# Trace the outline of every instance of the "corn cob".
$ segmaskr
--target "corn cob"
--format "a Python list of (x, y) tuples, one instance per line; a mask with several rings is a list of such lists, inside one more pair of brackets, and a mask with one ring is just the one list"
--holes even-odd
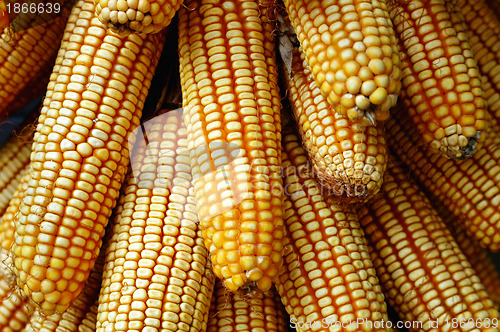
[(106, 224), (116, 201), (121, 183), (124, 179), (129, 156), (127, 141), (132, 145), (135, 137), (129, 133), (138, 126), (144, 102), (163, 44), (164, 35), (145, 36), (135, 35), (122, 38), (109, 34), (94, 15), (93, 0), (79, 0), (75, 6), (69, 18), (41, 112), (35, 135), (31, 157), (32, 169), (28, 188), (15, 221), (16, 231), (13, 247), (14, 265), (18, 285), (42, 310), (42, 314), (49, 315), (55, 312), (63, 312), (80, 293), (99, 253)]
[(138, 1), (116, 0), (94, 0), (96, 7), (96, 15), (102, 23), (106, 27), (121, 35), (127, 35), (131, 33), (157, 33), (169, 25), (176, 12), (182, 4), (184, 0), (142, 0)]
[(123, 191), (123, 198), (113, 224), (113, 236), (107, 251), (103, 285), (100, 296), (98, 314), (97, 331), (139, 331), (143, 330), (180, 331), (205, 331), (215, 278), (209, 267), (208, 252), (204, 245), (197, 219), (187, 145), (186, 132), (181, 112), (171, 111), (153, 118), (142, 126), (131, 157), (131, 165)]
[(495, 140), (495, 135), (488, 135), (483, 148), (478, 151), (469, 159), (465, 161), (452, 160), (431, 152), (425, 146), (421, 146), (415, 129), (410, 119), (404, 115), (404, 111), (396, 110), (391, 118), (386, 124), (389, 144), (398, 157), (409, 167), (412, 173), (422, 186), (453, 213), (469, 235), (492, 251), (500, 251), (500, 192), (498, 184), (500, 180), (500, 146), (493, 144)]
[(20, 204), (23, 199), (25, 191), (28, 187), (28, 184), (30, 176), (29, 172), (31, 168), (31, 164), (27, 164), (24, 169), (20, 172), (21, 180), (16, 189), (13, 195), (5, 212), (0, 218), (0, 247), (6, 250), (10, 250), (14, 240), (15, 229), (14, 220), (16, 215), (19, 211)]
[(220, 281), (217, 280), (211, 304), (207, 332), (243, 331), (264, 332), (287, 332), (287, 325), (285, 321), (285, 311), (279, 299), (276, 295), (276, 291), (272, 288), (266, 292), (255, 291), (243, 296), (240, 294), (232, 294), (224, 287)]
[(335, 112), (327, 101), (323, 98), (318, 87), (312, 78), (310, 70), (305, 60), (305, 55), (298, 47), (294, 47), (292, 53), (292, 60), (291, 73), (285, 72), (285, 82), (292, 109), (302, 137), (304, 146), (307, 151), (315, 173), (320, 183), (344, 201), (351, 202), (370, 199), (380, 189), (386, 165), (387, 151), (382, 124), (364, 126), (360, 120), (350, 120)]
[(353, 120), (362, 119), (366, 124), (373, 123), (373, 118), (384, 120), (388, 118), (390, 107), (395, 106), (401, 85), (400, 62), (395, 35), (385, 1), (348, 1), (339, 3), (327, 1), (284, 0), (285, 7), (299, 40), (314, 78), (323, 95), (338, 113)]
[(5, 5), (2, 0), (2, 2), (0, 2), (0, 29), (2, 29), (2, 30), (8, 27), (10, 22), (8, 15), (8, 13)]
[(493, 11), (497, 20), (500, 20), (500, 2), (499, 2), (495, 0), (486, 0), (486, 3), (488, 7), (489, 8)]
[(61, 332), (65, 331), (69, 332), (78, 330), (79, 325), (82, 324), (84, 317), (98, 298), (101, 282), (104, 263), (104, 252), (101, 252), (87, 281), (83, 290), (75, 301), (72, 302), (69, 308), (62, 313), (58, 313), (48, 316), (42, 314), (40, 309), (36, 309), (30, 317), (29, 322), (23, 332), (30, 332), (34, 331), (45, 332)]
[(23, 171), (29, 163), (29, 161), (31, 150), (30, 144), (24, 139), (14, 134), (0, 150), (0, 216), (4, 214), (14, 193), (22, 178)]
[(354, 211), (350, 206), (342, 207), (336, 203), (325, 199), (318, 184), (307, 169), (307, 156), (297, 135), (292, 133), (284, 134), (282, 155), (285, 191), (285, 216), (286, 228), (284, 264), (275, 283), (284, 305), (298, 331), (363, 331), (384, 330), (380, 325), (382, 320), (388, 321), (387, 310), (381, 288), (369, 256), (365, 238)]
[[(425, 331), (435, 331), (438, 326), (443, 330), (452, 330), (454, 320), (463, 321), (464, 325), (460, 331), (478, 331), (476, 321), (498, 319), (499, 315), (485, 291), (484, 287), (443, 222), (416, 184), (407, 177), (404, 170), (391, 161), (383, 188), (375, 198), (358, 211), (361, 223), (368, 239), (371, 257), (389, 302), (404, 320), (421, 322), (419, 329)], [(493, 327), (484, 331), (499, 331)]]
[(96, 330), (97, 317), (98, 307), (98, 299), (97, 299), (92, 306), (91, 306), (79, 325), (77, 331), (80, 332), (95, 332)]
[(442, 204), (436, 203), (436, 200), (430, 199), (431, 203), (447, 226), (456, 242), (465, 256), (467, 258), (479, 279), (484, 286), (487, 293), (496, 308), (500, 308), (500, 274), (495, 265), (489, 252), (468, 236), (463, 228), (457, 221), (455, 216), (444, 206)]
[[(18, 15), (16, 24), (21, 26), (20, 31), (13, 32), (8, 28), (3, 29), (0, 39), (0, 120), (4, 120), (12, 112), (24, 104), (19, 104), (19, 99), (24, 99), (24, 103), (30, 101), (26, 96), (34, 98), (43, 91), (37, 81), (43, 81), (47, 84), (50, 73), (46, 70), (53, 65), (61, 40), (68, 15), (68, 10), (62, 10), (62, 14), (54, 19), (44, 23), (45, 17), (41, 15), (35, 16), (27, 14)], [(68, 8), (73, 1), (65, 1)]]
[(483, 83), (484, 97), (487, 102), (489, 113), (498, 121), (500, 121), (500, 49), (498, 46), (500, 43), (500, 24), (489, 6), (487, 6), (484, 0), (471, 1), (467, 0), (459, 0), (459, 6), (453, 6), (457, 11), (460, 6), (463, 16), (456, 19), (466, 24), (471, 46), (480, 69)]
[(282, 262), (282, 243), (283, 233), (282, 210), (282, 181), (280, 171), (280, 141), (281, 137), (280, 104), (274, 48), (273, 27), (266, 16), (267, 10), (259, 5), (256, 0), (229, 0), (221, 4), (206, 0), (189, 0), (179, 12), (179, 41), (180, 69), (183, 99), (184, 115), (187, 130), (197, 209), (206, 246), (210, 252), (215, 275), (225, 280), (225, 286), (234, 292), (248, 281), (256, 283), (258, 288), (265, 291), (270, 288)]
[(0, 330), (6, 332), (21, 331), (23, 328), (29, 321), (29, 317), (33, 310), (33, 307), (26, 296), (25, 296), (16, 289), (15, 284), (15, 276), (10, 268), (12, 261), (9, 253), (5, 249), (0, 249)]
[[(465, 159), (472, 155), (477, 141), (486, 127), (487, 112), (478, 68), (465, 31), (457, 31), (452, 23), (451, 15), (448, 11), (445, 0), (413, 0), (407, 2), (393, 1), (388, 4), (390, 14), (399, 37), (403, 88), (401, 94), (401, 99), (420, 136), (434, 150), (452, 158)], [(453, 15), (462, 15), (459, 11)]]

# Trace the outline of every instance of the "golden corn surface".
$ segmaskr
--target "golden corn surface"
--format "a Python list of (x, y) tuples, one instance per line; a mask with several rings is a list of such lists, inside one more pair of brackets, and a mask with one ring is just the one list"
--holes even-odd
[[(479, 279), (442, 220), (426, 198), (420, 191), (419, 187), (407, 177), (407, 171), (398, 166), (396, 160), (392, 159), (387, 171), (386, 181), (380, 193), (369, 203), (358, 211), (360, 222), (366, 233), (370, 248), (370, 255), (389, 303), (398, 312), (399, 316), (407, 321), (420, 322), (418, 330), (414, 324), (414, 330), (430, 331), (443, 330), (453, 330), (453, 320), (463, 321), (461, 331), (479, 331), (476, 321), (497, 318), (499, 316)], [(492, 327), (481, 331), (499, 331)]]
[(92, 305), (97, 301), (101, 284), (102, 275), (104, 263), (104, 253), (101, 252), (87, 281), (83, 290), (75, 301), (72, 302), (69, 308), (62, 313), (58, 313), (48, 316), (44, 315), (38, 307), (30, 316), (29, 321), (23, 332), (74, 332), (78, 331), (81, 325), (87, 326), (84, 320)]
[(490, 252), (486, 249), (480, 246), (478, 242), (468, 236), (463, 227), (457, 222), (457, 218), (445, 207), (434, 200), (434, 202), (431, 196), (430, 200), (433, 207), (446, 225), (460, 249), (467, 259), (481, 282), (484, 286), (486, 292), (496, 308), (500, 308), (500, 274), (496, 267)]
[(94, 0), (96, 7), (96, 15), (104, 26), (116, 32), (121, 35), (127, 35), (131, 33), (146, 33), (154, 34), (159, 32), (170, 24), (176, 12), (182, 4), (184, 0)]
[(265, 8), (259, 7), (258, 0), (232, 0), (221, 3), (207, 0), (190, 0), (179, 10), (179, 52), (184, 114), (187, 131), (197, 210), (206, 246), (210, 253), (215, 275), (225, 280), (225, 286), (234, 291), (249, 282), (255, 282), (258, 288), (264, 291), (269, 290), (282, 262), (282, 240), (283, 236), (282, 205), (282, 181), (280, 171), (280, 97), (277, 82), (277, 72), (274, 48), (273, 28), (265, 14)]
[(29, 185), (15, 220), (16, 232), (12, 250), (14, 257), (14, 269), (19, 287), (41, 308), (43, 314), (62, 312), (78, 297), (92, 269), (100, 249), (105, 226), (117, 199), (120, 186), (124, 179), (129, 159), (128, 143), (133, 144), (134, 137), (130, 134), (139, 124), (142, 109), (163, 44), (164, 35), (118, 37), (108, 32), (94, 15), (94, 5), (92, 0), (77, 2), (69, 18), (44, 101), (34, 138)]
[(131, 157), (131, 165), (113, 223), (112, 237), (106, 252), (106, 262), (97, 318), (97, 331), (172, 331), (202, 332), (206, 326), (215, 279), (199, 227), (194, 197), (186, 129), (182, 112), (175, 110), (157, 116), (141, 125)]
[[(445, 0), (412, 0), (407, 2), (395, 1), (389, 2), (389, 9), (398, 37), (400, 49), (403, 87), (400, 97), (405, 106), (406, 116), (410, 117), (417, 128), (419, 136), (434, 150), (452, 158), (466, 159), (474, 153), (476, 144), (487, 125), (487, 111), (482, 89), (479, 69), (467, 37), (466, 31), (460, 31), (455, 28)], [(462, 16), (458, 7), (452, 15)]]
[(373, 331), (392, 330), (382, 328), (381, 321), (388, 321), (387, 309), (379, 282), (369, 256), (366, 241), (355, 212), (350, 206), (342, 207), (333, 200), (328, 200), (322, 195), (321, 188), (307, 168), (307, 152), (302, 148), (297, 133), (284, 133), (282, 153), (285, 191), (285, 214), (286, 230), (284, 258), (285, 262), (275, 283), (284, 305), (298, 331)]
[(314, 78), (323, 95), (338, 113), (353, 120), (364, 120), (366, 124), (373, 124), (374, 120), (386, 120), (389, 115), (389, 109), (396, 104), (401, 85), (400, 60), (396, 42), (396, 38), (387, 8), (386, 0), (352, 0), (339, 2), (311, 0), (285, 0), (284, 4), (292, 25), (295, 30)]
[(228, 331), (241, 332), (245, 331), (260, 332), (287, 332), (287, 324), (285, 320), (285, 311), (279, 299), (276, 294), (276, 290), (272, 287), (268, 292), (263, 292), (256, 290), (244, 296), (240, 294), (233, 294), (225, 288), (221, 282), (217, 280), (213, 295), (210, 310), (207, 332), (223, 332)]
[(294, 47), (292, 54), (292, 60), (291, 73), (285, 70), (285, 81), (292, 110), (306, 150), (318, 181), (340, 199), (347, 202), (365, 201), (377, 193), (382, 184), (387, 158), (387, 149), (382, 124), (364, 125), (361, 120), (351, 120), (337, 113), (322, 95), (311, 75), (311, 71), (306, 62), (305, 55), (298, 47)]
[(494, 13), (484, 0), (460, 0), (458, 3), (463, 14), (463, 19), (466, 24), (471, 46), (480, 69), (483, 84), (484, 96), (488, 105), (489, 113), (498, 121), (500, 121), (500, 25), (500, 21), (496, 18)]
[(28, 298), (17, 290), (15, 283), (15, 276), (11, 270), (12, 260), (10, 254), (2, 248), (0, 251), (0, 331), (7, 332), (21, 331), (29, 321), (29, 318), (34, 309)]
[(411, 120), (405, 115), (404, 111), (397, 110), (386, 124), (389, 145), (397, 156), (409, 167), (412, 175), (424, 188), (449, 209), (463, 226), (467, 233), (482, 245), (492, 251), (500, 251), (500, 186), (500, 146), (495, 143), (495, 134), (487, 135), (486, 139), (482, 148), (466, 161), (451, 160), (438, 154), (433, 154), (426, 146), (422, 146)]
[(15, 227), (14, 220), (16, 215), (19, 211), (20, 205), (24, 197), (24, 194), (28, 187), (30, 176), (31, 165), (27, 164), (23, 170), (19, 174), (21, 177), (21, 179), (4, 213), (0, 218), (0, 247), (6, 250), (10, 250), (14, 241), (15, 231)]
[[(42, 91), (37, 82), (46, 79), (50, 73), (46, 69), (52, 67), (61, 41), (68, 16), (67, 8), (56, 18), (45, 23), (40, 24), (43, 20), (43, 16), (35, 16), (27, 14), (21, 14), (16, 17), (17, 24), (26, 25), (24, 29), (15, 33), (8, 28), (3, 29), (0, 38), (0, 119), (3, 120), (19, 107), (24, 105), (17, 101), (27, 94), (33, 98)], [(23, 20), (26, 22), (18, 22)]]

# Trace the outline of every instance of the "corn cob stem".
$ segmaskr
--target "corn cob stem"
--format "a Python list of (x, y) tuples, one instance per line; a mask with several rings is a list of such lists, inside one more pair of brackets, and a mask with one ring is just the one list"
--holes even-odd
[(152, 34), (157, 33), (170, 24), (176, 12), (182, 4), (184, 0), (137, 0), (133, 1), (121, 0), (94, 0), (96, 7), (96, 15), (104, 26), (123, 36), (133, 33), (145, 33)]
[(301, 142), (296, 134), (284, 133), (282, 155), (284, 172), (285, 196), (285, 217), (287, 233), (284, 241), (285, 251), (284, 258), (285, 262), (276, 284), (283, 303), (298, 331), (338, 331), (341, 325), (343, 331), (362, 331), (385, 330), (381, 326), (381, 320), (388, 321), (387, 310), (382, 292), (366, 246), (366, 240), (353, 209), (349, 206), (343, 207), (332, 201), (327, 201), (322, 195), (321, 188), (312, 176), (311, 170), (308, 169), (306, 152), (301, 146)]
[(220, 3), (207, 0), (190, 0), (179, 10), (179, 51), (184, 113), (187, 129), (197, 208), (206, 246), (209, 250), (216, 276), (225, 280), (225, 286), (234, 291), (243, 286), (247, 281), (256, 283), (257, 287), (264, 291), (268, 290), (282, 263), (282, 241), (283, 233), (282, 210), (282, 181), (280, 171), (280, 101), (271, 24), (266, 17), (266, 9), (259, 7), (257, 0), (233, 0)]
[(396, 110), (393, 116), (386, 124), (389, 144), (395, 153), (410, 169), (413, 175), (426, 190), (434, 196), (454, 214), (470, 236), (492, 251), (500, 251), (500, 189), (498, 185), (500, 181), (500, 146), (494, 144), (495, 140), (494, 135), (487, 136), (484, 147), (466, 161), (451, 160), (431, 152), (425, 146), (421, 146), (414, 126), (409, 118), (404, 115), (404, 111)]
[(131, 166), (113, 225), (113, 235), (106, 253), (106, 263), (99, 303), (97, 331), (140, 331), (144, 330), (165, 331), (205, 331), (215, 278), (209, 266), (208, 252), (204, 245), (197, 219), (185, 127), (180, 111), (170, 111), (146, 122), (141, 128), (131, 156)]
[(388, 118), (390, 107), (395, 106), (401, 85), (400, 61), (394, 32), (385, 1), (355, 0), (340, 2), (323, 1), (285, 0), (285, 7), (299, 40), (314, 78), (323, 95), (338, 113), (353, 120), (362, 119), (367, 124), (373, 124), (373, 118), (384, 120)]
[(16, 231), (13, 248), (14, 266), (18, 284), (31, 300), (40, 306), (44, 315), (62, 312), (78, 297), (91, 271), (101, 247), (104, 230), (116, 201), (121, 184), (124, 179), (129, 156), (127, 141), (133, 145), (134, 137), (130, 133), (138, 126), (144, 102), (163, 44), (164, 35), (145, 36), (135, 35), (122, 38), (109, 34), (94, 15), (93, 0), (79, 0), (75, 6), (68, 21), (37, 127), (31, 156), (32, 170), (28, 188), (20, 208), (19, 217), (15, 219)]
[(398, 35), (401, 58), (403, 88), (401, 92), (401, 98), (411, 119), (418, 129), (418, 133), (433, 150), (453, 158), (465, 159), (471, 156), (482, 132), (486, 130), (486, 106), (481, 85), (479, 70), (465, 32), (455, 29), (451, 15), (461, 16), (459, 9), (452, 13), (448, 12), (446, 0), (412, 0), (407, 2), (391, 1), (388, 7)]
[(361, 120), (350, 120), (335, 112), (322, 95), (311, 75), (310, 69), (307, 65), (304, 54), (297, 46), (292, 49), (291, 73), (285, 70), (285, 81), (292, 109), (302, 137), (304, 146), (320, 183), (331, 190), (334, 195), (347, 202), (363, 201), (367, 200), (377, 193), (381, 186), (386, 165), (387, 151), (382, 125), (363, 125)]
[[(366, 233), (369, 243), (371, 256), (389, 302), (403, 319), (410, 321), (421, 321), (420, 329), (424, 331), (446, 330), (451, 329), (454, 320), (464, 321), (460, 331), (478, 331), (477, 321), (498, 319), (499, 315), (485, 291), (484, 287), (443, 222), (416, 184), (407, 178), (404, 170), (396, 165), (393, 160), (387, 171), (386, 181), (380, 193), (369, 203), (359, 210), (360, 221)], [(483, 331), (499, 331), (492, 327)]]
[(240, 294), (232, 294), (224, 287), (220, 281), (217, 280), (211, 304), (207, 332), (241, 331), (270, 332), (287, 332), (287, 327), (285, 317), (285, 311), (273, 287), (265, 293), (259, 292), (254, 292), (243, 296)]

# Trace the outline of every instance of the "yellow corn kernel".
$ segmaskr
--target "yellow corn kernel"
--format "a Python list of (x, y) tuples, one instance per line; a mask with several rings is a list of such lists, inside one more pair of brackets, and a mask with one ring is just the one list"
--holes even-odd
[(500, 22), (496, 17), (490, 6), (486, 4), (485, 0), (477, 0), (472, 1), (466, 0), (457, 1), (464, 16), (456, 19), (465, 23), (471, 46), (481, 70), (481, 78), (483, 83), (484, 97), (487, 102), (489, 113), (498, 121), (500, 121), (500, 50), (497, 46), (500, 42)]
[(232, 294), (224, 287), (220, 281), (216, 281), (215, 288), (210, 307), (210, 311), (207, 332), (240, 331), (287, 332), (287, 324), (285, 320), (286, 313), (274, 288), (266, 292), (262, 292), (257, 290), (243, 296), (242, 294)]
[(12, 260), (10, 254), (2, 248), (0, 251), (0, 331), (21, 331), (25, 327), (29, 320), (29, 318), (34, 309), (28, 298), (17, 289), (15, 283), (15, 276), (11, 270)]
[(94, 5), (92, 0), (77, 2), (69, 18), (41, 112), (34, 138), (29, 184), (18, 215), (15, 220), (16, 232), (12, 250), (14, 257), (14, 269), (19, 287), (40, 307), (44, 315), (63, 312), (78, 297), (91, 271), (102, 244), (102, 237), (112, 209), (116, 205), (119, 189), (124, 180), (129, 158), (128, 143), (133, 144), (135, 137), (129, 134), (138, 126), (144, 103), (159, 56), (163, 46), (164, 34), (152, 35), (131, 35), (127, 37), (119, 37), (107, 31), (94, 14)]
[(29, 161), (31, 150), (31, 141), (19, 136), (15, 133), (13, 135), (0, 150), (0, 216), (4, 214), (21, 180)]
[(480, 246), (475, 240), (468, 236), (464, 229), (460, 224), (457, 219), (444, 205), (437, 203), (436, 200), (430, 199), (431, 203), (447, 226), (456, 242), (476, 273), (484, 287), (489, 297), (493, 301), (493, 305), (498, 308), (500, 304), (500, 274), (496, 267), (494, 262), (488, 250)]
[(315, 173), (320, 183), (341, 200), (348, 202), (363, 201), (367, 200), (377, 193), (383, 183), (383, 175), (386, 167), (387, 149), (382, 124), (372, 124), (364, 125), (362, 120), (352, 120), (336, 113), (322, 95), (311, 75), (310, 69), (307, 65), (304, 54), (299, 48), (295, 47), (292, 53), (292, 60), (291, 73), (285, 72), (285, 81), (291, 105), (302, 139)]
[(295, 322), (297, 331), (379, 331), (384, 330), (381, 320), (388, 321), (387, 310), (381, 288), (366, 247), (366, 240), (354, 210), (350, 206), (343, 207), (334, 201), (326, 199), (323, 195), (322, 188), (307, 170), (307, 155), (301, 144), (297, 135), (293, 133), (284, 133), (282, 154), (285, 192), (285, 210), (286, 234), (284, 244), (284, 264), (275, 283), (284, 305), (293, 322)]
[(31, 167), (28, 163), (24, 168), (19, 174), (21, 178), (19, 183), (4, 213), (0, 218), (0, 247), (6, 250), (10, 250), (14, 240), (15, 231), (15, 227), (14, 220), (17, 213), (19, 213), (20, 205), (24, 197), (24, 194), (28, 187), (28, 184), (30, 177), (29, 171), (30, 173)]
[(401, 87), (400, 76), (401, 78), (400, 62), (395, 34), (387, 9), (386, 1), (344, 1), (340, 3), (335, 2), (295, 0), (284, 0), (285, 7), (303, 50), (315, 81), (323, 95), (338, 113), (353, 120), (363, 119), (367, 124), (373, 123), (373, 119), (386, 120), (389, 115), (389, 109), (396, 104), (398, 94)]
[(396, 165), (396, 161), (392, 159), (386, 173), (386, 180), (379, 194), (370, 202), (358, 211), (360, 222), (367, 236), (371, 258), (376, 269), (388, 301), (403, 320), (422, 323), (419, 327), (421, 331), (453, 330), (452, 321), (463, 321), (461, 328), (465, 331), (471, 331), (477, 329), (476, 321), (498, 319), (499, 315), (492, 302), (488, 297), (479, 279), (444, 223), (425, 196), (421, 193), (419, 187), (407, 177), (407, 171)]
[[(421, 138), (434, 150), (452, 158), (465, 159), (473, 154), (477, 143), (487, 126), (487, 112), (481, 84), (479, 69), (471, 49), (466, 32), (462, 31), (463, 25), (455, 22), (461, 15), (460, 9), (454, 5), (451, 13), (447, 1), (441, 0), (420, 1), (422, 0), (412, 0), (408, 2), (390, 2), (388, 7), (398, 35), (400, 48), (403, 88), (401, 92), (401, 99)], [(454, 21), (451, 16), (456, 16)]]
[(106, 254), (106, 262), (97, 318), (97, 331), (139, 331), (143, 330), (180, 331), (205, 331), (215, 278), (209, 266), (210, 261), (199, 229), (192, 182), (186, 129), (183, 122), (182, 112), (170, 111), (145, 122), (140, 128), (131, 157), (131, 165), (114, 218), (112, 236)]
[[(60, 15), (52, 19), (47, 19), (46, 15), (37, 15), (31, 12), (17, 15), (14, 26), (10, 28), (2, 28), (0, 38), (0, 120), (7, 118), (9, 114), (21, 107), (43, 92), (47, 85), (50, 74), (50, 69), (54, 62), (68, 17), (70, 1), (64, 1), (65, 5), (60, 6)], [(23, 3), (29, 9), (31, 5), (40, 3), (39, 1), (29, 0)], [(11, 13), (14, 13), (14, 2), (10, 2)], [(2, 15), (0, 10), (0, 20)]]
[(258, 288), (264, 291), (268, 290), (282, 263), (282, 244), (283, 232), (282, 209), (282, 181), (280, 169), (280, 142), (281, 138), (280, 103), (274, 47), (273, 28), (266, 15), (266, 9), (260, 6), (256, 0), (214, 2), (207, 0), (190, 0), (179, 10), (179, 52), (184, 114), (188, 138), (197, 209), (206, 246), (209, 251), (216, 276), (225, 280), (225, 286), (234, 292), (248, 281), (255, 282)]
[[(105, 256), (103, 250), (99, 256), (93, 269), (82, 291), (76, 300), (71, 303), (70, 307), (66, 309), (63, 313), (58, 313), (48, 316), (44, 315), (38, 307), (29, 318), (29, 325), (23, 330), (27, 332), (36, 331), (50, 332), (69, 331), (80, 331), (80, 325), (87, 326), (88, 322), (84, 324), (84, 320), (89, 312), (92, 312), (92, 307), (98, 299), (102, 276)], [(95, 324), (94, 329), (95, 332)]]
[(96, 15), (102, 23), (106, 27), (121, 35), (127, 35), (131, 33), (157, 33), (170, 24), (176, 12), (182, 4), (184, 0), (94, 0), (96, 11)]
[(492, 251), (500, 251), (500, 188), (497, 180), (500, 173), (500, 149), (494, 134), (487, 135), (484, 145), (472, 157), (465, 161), (452, 160), (434, 153), (421, 144), (412, 121), (405, 114), (405, 110), (395, 110), (392, 117), (386, 124), (389, 144), (393, 151), (411, 170), (412, 174), (427, 191), (431, 193), (454, 214), (470, 236)]

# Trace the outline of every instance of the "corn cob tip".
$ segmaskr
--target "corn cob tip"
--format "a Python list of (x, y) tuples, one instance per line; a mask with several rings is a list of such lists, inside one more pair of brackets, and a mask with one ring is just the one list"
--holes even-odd
[(478, 131), (474, 137), (469, 137), (467, 140), (467, 145), (459, 149), (456, 149), (448, 148), (447, 152), (447, 156), (454, 159), (461, 160), (465, 160), (469, 158), (475, 153), (478, 143), (484, 135), (483, 136), (481, 131)]

